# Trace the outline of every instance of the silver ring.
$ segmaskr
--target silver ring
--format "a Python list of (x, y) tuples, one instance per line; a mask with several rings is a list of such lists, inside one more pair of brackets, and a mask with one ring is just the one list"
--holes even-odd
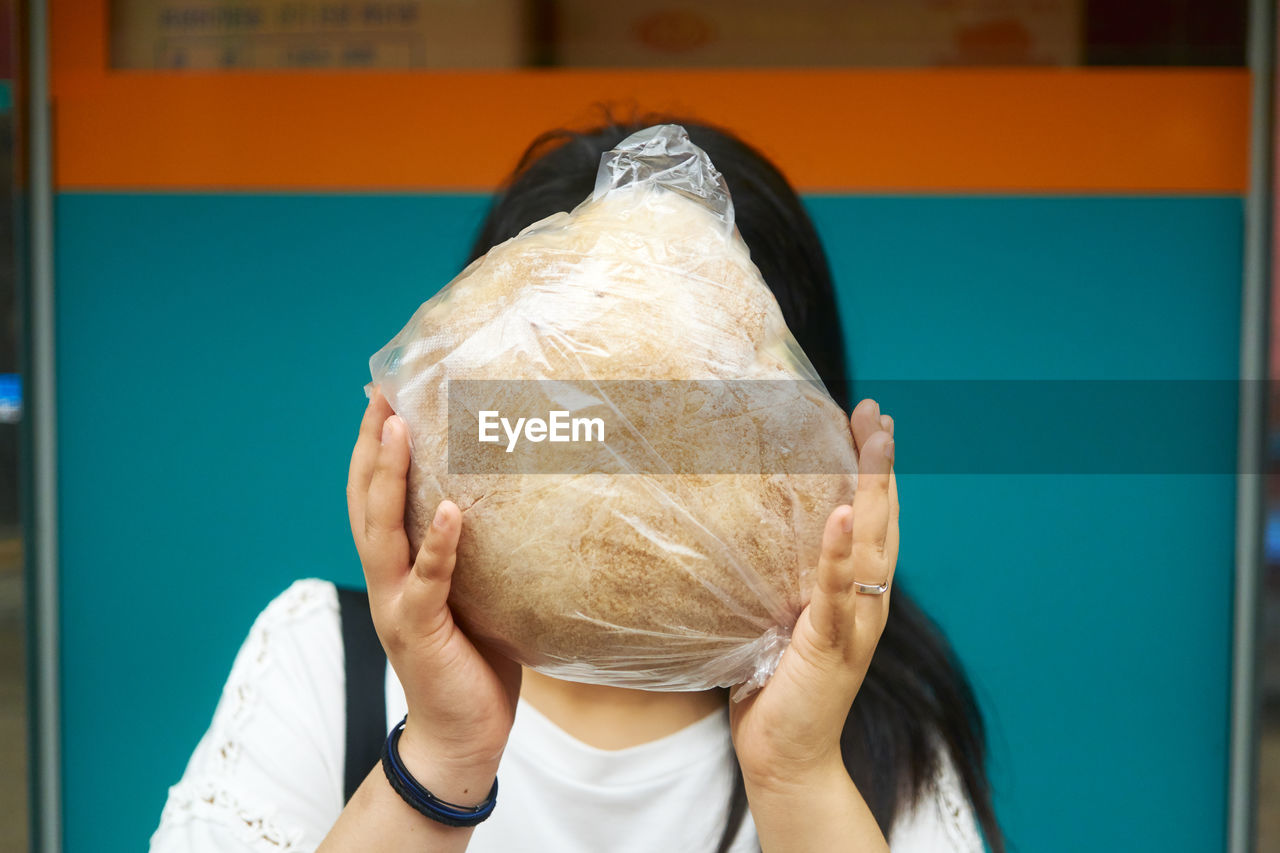
[(866, 584), (855, 581), (853, 583), (856, 593), (868, 595), (882, 595), (888, 590), (890, 585), (888, 581), (878, 585)]

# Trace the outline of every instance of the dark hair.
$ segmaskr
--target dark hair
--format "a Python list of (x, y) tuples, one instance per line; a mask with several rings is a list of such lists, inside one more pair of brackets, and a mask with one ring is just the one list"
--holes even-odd
[[(729, 132), (701, 123), (660, 116), (645, 116), (622, 124), (610, 119), (604, 126), (584, 132), (557, 130), (542, 135), (528, 147), (507, 184), (497, 194), (472, 248), (471, 261), (545, 216), (571, 209), (591, 194), (601, 155), (632, 133), (652, 124), (681, 124), (724, 176), (733, 200), (738, 228), (765, 280), (778, 301), (787, 324), (836, 401), (848, 412), (851, 390), (832, 276), (820, 239), (798, 196), (778, 169), (761, 154)], [(887, 623), (863, 684), (848, 716), (840, 739), (845, 766), (887, 837), (898, 814), (926, 793), (941, 758), (950, 755), (991, 850), (1002, 853), (1005, 844), (995, 817), (985, 765), (986, 741), (981, 714), (960, 663), (941, 632), (898, 582)], [(728, 851), (747, 805), (739, 770), (719, 851)]]

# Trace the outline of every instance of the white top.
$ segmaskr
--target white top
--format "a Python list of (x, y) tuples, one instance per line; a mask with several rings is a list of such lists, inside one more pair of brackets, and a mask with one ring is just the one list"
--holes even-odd
[[(210, 727), (197, 746), (180, 781), (171, 788), (150, 848), (153, 853), (223, 853), (227, 851), (310, 851), (316, 848), (342, 811), (345, 732), (345, 678), (339, 607), (335, 586), (324, 580), (296, 581), (260, 614), (235, 660)], [(522, 700), (498, 774), (502, 780), (498, 805), (490, 819), (477, 827), (468, 850), (489, 853), (516, 851), (690, 853), (715, 850), (726, 816), (734, 758), (726, 713), (717, 713), (662, 739), (623, 750), (600, 750), (576, 740)], [(982, 853), (984, 847), (953, 765), (944, 760), (931, 794), (899, 817), (889, 838), (894, 853)], [(406, 714), (405, 695), (391, 668), (387, 666), (386, 699), (388, 730)], [(760, 850), (749, 813), (732, 849), (736, 853)]]

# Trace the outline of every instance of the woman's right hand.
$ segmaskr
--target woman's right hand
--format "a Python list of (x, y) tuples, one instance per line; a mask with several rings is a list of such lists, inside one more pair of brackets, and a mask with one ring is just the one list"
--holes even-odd
[(476, 805), (487, 797), (513, 722), (521, 677), (520, 665), (474, 643), (458, 628), (447, 603), (461, 528), (461, 511), (450, 501), (441, 501), (416, 557), (411, 558), (404, 522), (406, 480), (410, 458), (407, 428), (376, 389), (364, 415), (351, 461), (347, 491), (350, 525), (365, 574), (374, 625), (390, 662), (405, 691), (409, 715), (398, 748), (409, 772), (437, 797), (462, 806)]

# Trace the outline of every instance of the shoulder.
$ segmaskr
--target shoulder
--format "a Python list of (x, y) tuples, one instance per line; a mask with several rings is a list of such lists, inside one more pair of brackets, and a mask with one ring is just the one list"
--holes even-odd
[[(219, 719), (228, 709), (224, 707), (228, 699), (238, 699), (237, 707), (250, 703), (255, 698), (268, 698), (261, 693), (278, 685), (315, 675), (316, 670), (330, 672), (336, 662), (341, 673), (342, 655), (338, 590), (331, 582), (315, 579), (296, 580), (267, 604), (254, 621), (234, 660), (214, 722), (230, 724), (244, 719), (244, 713), (231, 713), (231, 719)], [(312, 687), (319, 686), (312, 678)]]
[(940, 748), (932, 776), (916, 801), (897, 816), (890, 837), (893, 853), (983, 853), (986, 849), (973, 811), (957, 768), (945, 748)]
[(309, 579), (294, 582), (259, 613), (236, 656), (210, 724), (190, 758), (182, 778), (171, 788), (152, 845), (152, 851), (273, 850), (309, 849), (320, 840), (342, 808), (343, 727), (345, 722), (343, 656), (337, 588), (328, 581)]
[(296, 626), (314, 621), (325, 622), (324, 614), (338, 615), (338, 589), (332, 582), (314, 578), (296, 580), (265, 607), (255, 621), (255, 629), (261, 626)]
[(337, 675), (340, 688), (343, 657), (337, 588), (331, 582), (315, 579), (296, 580), (259, 613), (237, 655), (223, 693), (225, 703), (228, 691), (277, 687), (296, 690), (301, 679), (313, 690)]

